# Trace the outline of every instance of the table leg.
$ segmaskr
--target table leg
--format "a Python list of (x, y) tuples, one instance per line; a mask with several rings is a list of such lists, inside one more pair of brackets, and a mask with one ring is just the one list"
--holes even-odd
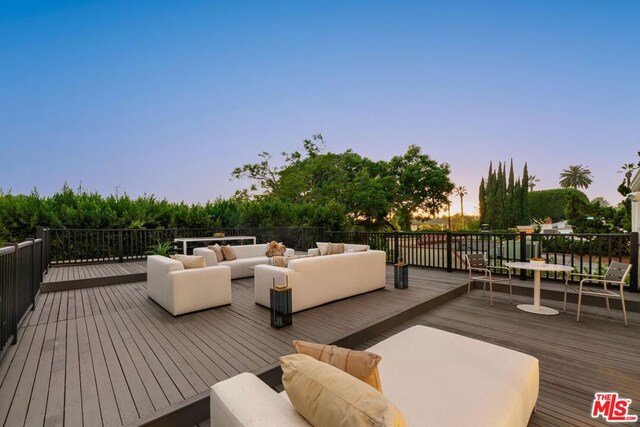
[(540, 300), (541, 280), (541, 274), (540, 270), (534, 270), (534, 308), (537, 310), (541, 309), (540, 308)]
[(185, 241), (187, 240), (183, 241), (183, 254), (186, 255), (187, 255), (187, 241)]
[(521, 304), (516, 307), (520, 310), (535, 314), (544, 315), (556, 315), (560, 312), (551, 308), (542, 306), (540, 305), (541, 299), (541, 270), (533, 270), (534, 276), (534, 304)]

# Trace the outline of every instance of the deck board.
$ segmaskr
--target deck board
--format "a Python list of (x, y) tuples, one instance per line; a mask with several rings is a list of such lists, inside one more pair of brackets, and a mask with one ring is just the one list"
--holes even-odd
[[(583, 425), (588, 426), (607, 425), (602, 418), (595, 420), (589, 416), (595, 391), (618, 391), (622, 396), (632, 399), (632, 410), (637, 415), (640, 411), (640, 365), (636, 362), (640, 350), (640, 317), (639, 313), (630, 313), (629, 327), (625, 328), (620, 313), (612, 313), (613, 319), (606, 318), (606, 310), (586, 306), (583, 319), (578, 323), (575, 319), (575, 305), (569, 305), (568, 312), (555, 316), (537, 316), (521, 312), (515, 306), (530, 300), (530, 298), (515, 296), (513, 304), (509, 304), (507, 295), (500, 295), (494, 307), (488, 305), (480, 290), (474, 290), (470, 298), (460, 297), (419, 316), (373, 339), (361, 344), (358, 348), (365, 349), (387, 337), (414, 325), (425, 325), (503, 346), (535, 356), (540, 360), (540, 391), (537, 409), (530, 421), (531, 426)], [(555, 301), (544, 301), (548, 306), (561, 305)]]
[[(212, 384), (241, 372), (260, 370), (273, 365), (281, 355), (291, 352), (293, 339), (329, 342), (465, 284), (466, 274), (416, 268), (411, 268), (409, 290), (394, 290), (392, 284), (392, 269), (388, 267), (387, 288), (294, 314), (294, 326), (280, 330), (269, 328), (269, 310), (254, 304), (253, 278), (233, 280), (233, 304), (175, 318), (146, 297), (146, 283), (140, 282), (61, 291), (41, 294), (33, 310), (25, 319), (18, 333), (18, 344), (10, 348), (0, 366), (0, 425), (117, 425), (127, 424), (208, 390)], [(575, 322), (575, 306), (569, 305), (570, 312), (550, 317), (527, 315), (508, 303), (508, 295), (496, 293), (496, 306), (491, 307), (481, 291), (473, 291), (471, 298), (460, 297), (405, 324), (423, 323), (533, 354), (541, 360), (541, 391), (538, 411), (531, 421), (531, 425), (591, 425), (593, 420), (584, 418), (583, 409), (591, 404), (594, 386), (606, 391), (615, 387), (634, 400), (634, 410), (640, 400), (640, 374), (638, 368), (640, 313), (630, 313), (630, 327), (623, 328), (620, 311), (613, 310), (613, 319), (607, 319), (600, 308), (586, 306), (584, 322)], [(127, 274), (145, 272), (143, 263), (56, 267), (50, 271), (50, 280), (65, 278), (76, 280), (103, 274)], [(603, 349), (616, 356), (603, 365)], [(380, 335), (378, 340), (402, 329), (395, 328)], [(530, 302), (531, 297), (514, 296), (514, 300)], [(548, 304), (559, 309), (561, 302), (551, 300)], [(362, 346), (369, 347), (376, 340), (370, 340)]]
[[(389, 267), (387, 288), (295, 314), (293, 326), (282, 330), (269, 327), (269, 310), (254, 304), (253, 278), (233, 281), (233, 305), (174, 317), (146, 297), (146, 283), (141, 282), (53, 292), (41, 294), (31, 315), (20, 329), (20, 341), (0, 364), (0, 375), (4, 374), (0, 388), (0, 425), (15, 425), (28, 421), (27, 425), (118, 425), (127, 424), (207, 390), (214, 383), (242, 372), (261, 370), (276, 363), (279, 357), (292, 351), (293, 338), (329, 342), (354, 331), (370, 322), (395, 313), (461, 286), (465, 277), (440, 273), (437, 278), (426, 270), (415, 269), (413, 286), (405, 292), (393, 289), (391, 272)], [(73, 280), (96, 274), (122, 274), (122, 264), (97, 265), (77, 267), (65, 266), (62, 271), (51, 272), (51, 281), (64, 277)]]

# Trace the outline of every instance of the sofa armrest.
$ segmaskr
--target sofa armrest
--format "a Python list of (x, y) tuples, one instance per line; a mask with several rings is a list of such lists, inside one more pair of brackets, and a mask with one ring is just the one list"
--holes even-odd
[(289, 427), (306, 427), (310, 425), (296, 411), (291, 404), (254, 375), (250, 373), (242, 373), (229, 379), (220, 382), (211, 387), (210, 402), (211, 427), (261, 427), (266, 425)]
[(218, 306), (230, 304), (232, 299), (231, 284), (231, 269), (227, 266), (214, 266), (170, 272), (169, 276), (171, 281), (167, 299), (165, 309), (175, 316), (182, 314)]
[(292, 248), (287, 248), (285, 251), (284, 256), (294, 256), (295, 254), (295, 250)]
[(195, 255), (203, 256), (208, 267), (213, 266), (217, 266), (218, 264), (217, 258), (213, 250), (211, 250), (207, 248), (194, 248), (193, 253)]
[(270, 296), (269, 291), (272, 287), (275, 280), (275, 284), (282, 284), (288, 282), (291, 287), (293, 284), (290, 275), (295, 272), (289, 268), (267, 265), (256, 265), (254, 271), (254, 284), (255, 302), (266, 307), (270, 307)]
[(310, 248), (309, 250), (308, 248), (307, 255), (310, 256), (320, 256), (320, 249), (318, 248)]

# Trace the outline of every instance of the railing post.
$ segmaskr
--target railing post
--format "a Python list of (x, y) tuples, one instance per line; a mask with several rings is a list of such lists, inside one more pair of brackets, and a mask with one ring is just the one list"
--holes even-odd
[(13, 243), (14, 249), (13, 276), (12, 285), (10, 311), (11, 309), (10, 318), (10, 327), (12, 336), (12, 340), (11, 344), (14, 345), (17, 343), (17, 325), (18, 317), (17, 319), (18, 306), (17, 308), (18, 300), (18, 287), (19, 265), (19, 243)]
[(119, 263), (123, 263), (123, 248), (124, 244), (123, 239), (123, 229), (118, 229), (118, 249), (119, 259)]
[(398, 230), (394, 230), (393, 234), (394, 238), (394, 263), (398, 263), (399, 261), (399, 234)]
[(38, 266), (36, 266), (36, 260), (35, 239), (26, 239), (31, 241), (31, 288), (29, 297), (31, 302), (31, 309), (34, 310), (35, 301), (36, 283), (40, 284), (38, 279), (37, 281), (37, 271)]
[(638, 278), (639, 272), (638, 263), (640, 262), (639, 239), (639, 232), (632, 232), (630, 238), (630, 261), (632, 265), (630, 281), (630, 292), (639, 292), (638, 286), (639, 276)]
[[(520, 253), (519, 262), (526, 262), (527, 260), (526, 254), (527, 248), (527, 243), (526, 239), (527, 233), (525, 232), (519, 232), (520, 240)], [(520, 280), (526, 280), (527, 274), (527, 269), (520, 269)], [(533, 236), (532, 234), (532, 251), (533, 249)]]
[(452, 266), (452, 235), (451, 231), (447, 231), (446, 236), (447, 236), (446, 245), (446, 249), (447, 253), (446, 256), (447, 268), (447, 272), (451, 272), (453, 271)]

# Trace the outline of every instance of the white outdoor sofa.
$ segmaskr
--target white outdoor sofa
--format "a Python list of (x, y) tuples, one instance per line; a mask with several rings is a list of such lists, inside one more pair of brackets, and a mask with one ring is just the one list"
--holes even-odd
[[(231, 261), (224, 261), (218, 262), (215, 253), (211, 250), (205, 247), (201, 248), (195, 248), (192, 254), (204, 256), (207, 266), (225, 265), (231, 268), (231, 279), (235, 279), (249, 277), (254, 277), (254, 272), (253, 267), (260, 264), (267, 264), (269, 260), (266, 254), (268, 244), (256, 244), (254, 245), (246, 245), (232, 246), (237, 258)], [(293, 256), (295, 252), (294, 249), (286, 249), (285, 256)]]
[(277, 285), (287, 283), (292, 290), (292, 311), (296, 312), (352, 296), (384, 288), (386, 283), (386, 255), (384, 251), (370, 250), (365, 252), (357, 252), (334, 255), (316, 256), (290, 260), (287, 268), (268, 265), (259, 265), (255, 267), (255, 302), (261, 306), (270, 307), (269, 289), (273, 286), (274, 280)]
[[(397, 406), (406, 419), (408, 426), (513, 427), (526, 426), (536, 404), (539, 388), (539, 365), (537, 359), (529, 355), (484, 342), (424, 326), (414, 326), (375, 345), (367, 350), (383, 356), (379, 368), (383, 393)], [(309, 426), (306, 420), (295, 411), (285, 392), (277, 393), (253, 374), (243, 373), (214, 385), (211, 390), (210, 413), (212, 427), (233, 426)]]
[(230, 268), (226, 266), (220, 266), (189, 269), (184, 269), (182, 262), (162, 256), (152, 255), (147, 258), (147, 295), (174, 316), (214, 307), (231, 304), (231, 285)]

